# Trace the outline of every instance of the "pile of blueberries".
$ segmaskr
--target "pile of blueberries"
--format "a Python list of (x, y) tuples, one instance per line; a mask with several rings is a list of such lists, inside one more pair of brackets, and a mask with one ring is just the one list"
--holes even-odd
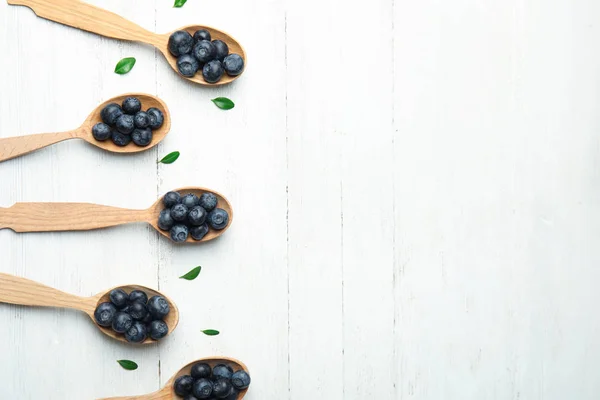
[(164, 320), (170, 311), (170, 307), (166, 299), (161, 296), (154, 296), (149, 299), (145, 292), (138, 290), (134, 290), (127, 294), (124, 290), (119, 288), (111, 291), (109, 295), (110, 302), (101, 303), (96, 309), (94, 315), (97, 324), (103, 327), (111, 327), (116, 333), (123, 334), (127, 341), (133, 343), (142, 343), (149, 337), (155, 340), (159, 340), (165, 337), (169, 330), (168, 326)]
[(186, 31), (182, 30), (176, 31), (169, 37), (168, 48), (171, 54), (177, 58), (177, 67), (180, 73), (186, 77), (194, 77), (197, 72), (201, 69), (204, 80), (209, 83), (215, 83), (221, 80), (224, 73), (226, 73), (230, 76), (238, 76), (243, 72), (244, 66), (244, 60), (239, 54), (229, 54), (229, 49), (226, 43), (221, 40), (211, 40), (211, 33), (204, 29), (195, 32), (193, 36)]
[(146, 111), (142, 111), (142, 105), (139, 99), (135, 97), (128, 97), (123, 101), (122, 105), (111, 103), (104, 107), (101, 113), (101, 118), (103, 122), (97, 123), (92, 129), (92, 133), (94, 138), (99, 141), (105, 141), (111, 138), (115, 145), (122, 147), (127, 145), (132, 142), (138, 146), (143, 147), (147, 146), (152, 142), (153, 134), (153, 130), (159, 129), (163, 125), (164, 117), (162, 111), (157, 108), (150, 108)]
[(250, 375), (243, 370), (234, 372), (230, 365), (222, 364), (215, 365), (212, 369), (208, 364), (200, 362), (192, 366), (190, 375), (184, 375), (177, 378), (174, 384), (174, 390), (176, 394), (182, 397), (186, 400), (202, 400), (207, 399), (214, 400), (219, 399), (232, 400), (236, 400), (240, 391), (248, 388), (251, 382)]
[(169, 192), (163, 198), (163, 203), (166, 208), (161, 211), (159, 215), (158, 224), (159, 228), (164, 231), (169, 231), (171, 239), (175, 242), (185, 242), (190, 235), (194, 240), (198, 241), (202, 240), (209, 230), (209, 227), (216, 230), (222, 230), (228, 225), (229, 219), (229, 214), (224, 209), (217, 208), (218, 198), (212, 193), (204, 193), (199, 197), (192, 193), (182, 196), (177, 192)]

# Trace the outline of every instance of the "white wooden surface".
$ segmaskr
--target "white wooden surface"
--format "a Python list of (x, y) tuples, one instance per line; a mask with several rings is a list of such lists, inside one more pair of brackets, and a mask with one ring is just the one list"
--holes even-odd
[[(150, 392), (160, 387), (179, 367), (196, 358), (219, 354), (241, 358), (251, 369), (253, 381), (248, 400), (480, 399), (596, 399), (600, 390), (600, 319), (598, 307), (600, 216), (600, 3), (593, 0), (374, 0), (367, 2), (335, 0), (232, 0), (226, 3), (192, 0), (182, 9), (172, 9), (170, 1), (93, 1), (150, 29), (164, 33), (189, 23), (202, 23), (226, 30), (243, 43), (250, 57), (247, 72), (235, 83), (219, 90), (193, 86), (176, 76), (157, 52), (146, 46), (109, 40), (36, 18), (30, 10), (0, 3), (0, 137), (68, 129), (78, 126), (96, 104), (116, 94), (137, 90), (159, 94), (173, 111), (172, 133), (157, 149), (135, 156), (116, 156), (77, 142), (64, 143), (0, 165), (0, 207), (19, 201), (87, 201), (126, 207), (145, 208), (168, 189), (188, 185), (208, 186), (227, 194), (237, 212), (234, 226), (222, 239), (208, 245), (175, 247), (142, 224), (88, 233), (26, 234), (0, 231), (0, 270), (34, 279), (75, 294), (91, 295), (123, 282), (158, 287), (177, 301), (183, 318), (176, 332), (158, 347), (132, 348), (107, 339), (81, 313), (0, 305), (0, 399), (85, 399)], [(124, 77), (112, 73), (115, 63), (125, 55), (139, 59), (134, 71)], [(237, 107), (222, 113), (209, 100), (218, 96), (232, 97)], [(157, 167), (156, 159), (175, 149), (183, 154), (174, 165)], [(204, 267), (199, 279), (190, 283), (177, 278), (198, 264)], [(133, 359), (141, 366), (135, 373), (122, 370), (114, 360)], [(209, 327), (223, 333), (210, 339), (199, 332)]]

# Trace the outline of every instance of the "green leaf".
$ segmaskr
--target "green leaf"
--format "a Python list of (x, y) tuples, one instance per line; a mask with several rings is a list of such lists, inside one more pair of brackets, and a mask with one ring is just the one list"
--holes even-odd
[(197, 278), (201, 271), (201, 266), (198, 266), (191, 270), (187, 273), (179, 278), (181, 279), (185, 279), (189, 281), (193, 280)]
[(225, 97), (217, 97), (219, 98), (212, 99), (212, 102), (219, 108), (223, 110), (229, 110), (234, 108), (235, 106), (234, 102), (229, 99)]
[(183, 6), (187, 1), (188, 0), (175, 0), (174, 6), (175, 8), (179, 8)]
[(215, 336), (220, 334), (221, 333), (217, 330), (209, 329), (201, 331), (206, 335), (211, 336)]
[(180, 152), (179, 151), (175, 151), (171, 153), (170, 153), (162, 158), (159, 162), (165, 164), (171, 164), (176, 161), (179, 157), (180, 156)]
[(139, 367), (138, 366), (135, 362), (128, 360), (119, 360), (117, 361), (121, 366), (121, 367), (127, 370), (135, 370)]
[(130, 58), (124, 58), (119, 61), (116, 66), (114, 72), (121, 75), (126, 74), (131, 71), (134, 66), (136, 62), (136, 59), (132, 57), (128, 57)]

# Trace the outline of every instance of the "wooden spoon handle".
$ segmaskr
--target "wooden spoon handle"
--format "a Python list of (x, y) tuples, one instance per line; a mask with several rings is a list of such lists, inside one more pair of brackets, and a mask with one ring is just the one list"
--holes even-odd
[(0, 302), (19, 305), (70, 308), (86, 311), (89, 307), (90, 303), (90, 299), (88, 299), (72, 295), (27, 279), (18, 277), (11, 275), (0, 273)]
[(99, 205), (86, 203), (18, 203), (10, 208), (0, 208), (0, 229), (9, 228), (17, 232), (38, 232), (91, 230), (135, 222), (147, 221), (149, 217), (149, 210), (132, 210)]
[(173, 398), (171, 395), (169, 388), (166, 388), (154, 393), (142, 395), (134, 396), (113, 397), (109, 398), (99, 399), (97, 400), (172, 400)]
[(124, 40), (139, 41), (154, 44), (156, 35), (152, 32), (146, 30), (126, 19), (116, 14), (95, 6), (76, 0), (7, 0), (9, 4), (26, 6), (30, 8), (40, 17), (80, 29), (108, 37)]
[(66, 132), (38, 134), (24, 136), (4, 138), (0, 139), (0, 162), (8, 160), (40, 149), (59, 142), (77, 137), (76, 131), (70, 131)]

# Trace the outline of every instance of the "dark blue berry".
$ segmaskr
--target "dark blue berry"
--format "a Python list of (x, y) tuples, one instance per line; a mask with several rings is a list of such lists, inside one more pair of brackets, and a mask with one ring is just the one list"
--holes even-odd
[(131, 304), (135, 302), (139, 302), (143, 304), (146, 304), (148, 300), (147, 294), (144, 292), (140, 290), (134, 290), (130, 292), (129, 297), (129, 303)]
[(117, 308), (113, 304), (109, 302), (104, 302), (99, 305), (96, 309), (94, 315), (96, 321), (98, 325), (105, 327), (111, 326), (115, 316), (117, 312)]
[(105, 106), (101, 112), (101, 118), (103, 122), (111, 126), (115, 124), (117, 119), (123, 114), (121, 107), (115, 103), (111, 103)]
[(160, 109), (156, 108), (151, 108), (147, 110), (147, 113), (149, 117), (149, 127), (153, 130), (155, 130), (159, 128), (163, 125), (164, 119), (164, 115)]
[(112, 137), (111, 137), (114, 144), (120, 147), (122, 147), (126, 146), (130, 143), (132, 139), (130, 135), (124, 134), (115, 129), (115, 130), (112, 131)]
[(115, 332), (120, 333), (124, 333), (130, 329), (133, 324), (133, 318), (128, 314), (124, 312), (118, 312), (115, 316), (112, 324), (112, 328)]
[(148, 313), (145, 318), (140, 322), (142, 322), (147, 325), (148, 329), (148, 331), (150, 330), (149, 325), (153, 320), (154, 322), (154, 317), (149, 313)]
[(133, 142), (138, 146), (143, 147), (147, 146), (152, 142), (153, 134), (151, 128), (136, 128), (131, 135)]
[(198, 41), (204, 40), (211, 41), (211, 37), (210, 33), (206, 30), (204, 29), (200, 29), (195, 32), (193, 37), (194, 37), (195, 40)]
[(152, 316), (156, 319), (162, 319), (168, 315), (170, 311), (170, 307), (168, 303), (164, 297), (156, 295), (150, 298), (148, 302), (148, 310)]
[(190, 194), (187, 194), (181, 198), (181, 203), (187, 207), (189, 209), (193, 208), (199, 204), (199, 197), (192, 193), (188, 193)]
[(132, 115), (124, 114), (117, 119), (116, 124), (116, 129), (121, 133), (126, 135), (131, 134), (135, 128), (134, 118)]
[(190, 54), (185, 54), (178, 57), (177, 62), (177, 67), (181, 75), (188, 77), (193, 77), (197, 73), (200, 68), (200, 64), (198, 60)]
[(194, 44), (194, 40), (192, 36), (188, 32), (183, 30), (180, 30), (173, 33), (169, 38), (168, 44), (168, 48), (170, 52), (173, 56), (178, 57), (184, 54), (190, 53)]
[(221, 40), (215, 40), (211, 42), (214, 46), (216, 50), (216, 54), (215, 58), (220, 61), (223, 61), (225, 57), (229, 54), (229, 49), (226, 43)]
[(189, 232), (193, 239), (197, 241), (198, 241), (202, 240), (209, 230), (208, 224), (204, 223), (203, 225), (199, 226), (194, 226), (190, 228), (189, 227)]
[(111, 137), (112, 131), (109, 125), (105, 123), (101, 122), (95, 125), (92, 129), (92, 133), (94, 138), (99, 141), (103, 141), (107, 140)]
[(173, 241), (177, 243), (181, 243), (186, 241), (189, 235), (189, 229), (187, 226), (179, 224), (180, 225), (175, 225), (170, 231), (170, 236)]
[(226, 56), (222, 63), (225, 71), (228, 75), (233, 76), (238, 76), (243, 72), (244, 68), (244, 61), (242, 57), (237, 54), (231, 54)]
[(213, 382), (213, 394), (216, 398), (221, 399), (223, 399), (228, 396), (232, 389), (232, 386), (228, 379), (218, 379), (217, 380)]
[(175, 380), (174, 387), (175, 393), (180, 396), (184, 396), (190, 393), (192, 389), (193, 383), (194, 385), (194, 380), (191, 376), (187, 375), (184, 375), (179, 377)]
[(202, 40), (194, 45), (192, 53), (196, 59), (202, 63), (205, 63), (215, 59), (217, 54), (217, 50), (214, 44), (207, 40)]
[(209, 83), (215, 83), (219, 81), (223, 75), (224, 70), (220, 61), (216, 60), (208, 61), (204, 66), (202, 72), (205, 81)]
[(192, 394), (198, 399), (208, 399), (211, 397), (213, 389), (213, 385), (211, 381), (203, 378), (196, 380), (192, 388)]
[(165, 321), (159, 320), (153, 320), (148, 326), (149, 336), (153, 339), (155, 340), (159, 340), (165, 337), (168, 333), (168, 326)]
[(147, 112), (143, 111), (139, 111), (139, 112), (135, 114), (134, 119), (135, 126), (138, 128), (148, 128), (150, 125), (150, 117)]
[(126, 306), (120, 310), (118, 311), (123, 312), (129, 314), (130, 306), (128, 305)]
[(239, 391), (236, 389), (232, 387), (230, 393), (223, 399), (226, 400), (236, 400), (238, 399)]
[(122, 104), (122, 108), (123, 112), (132, 116), (138, 113), (141, 109), (141, 103), (139, 99), (135, 97), (129, 97), (124, 100)]
[(188, 221), (190, 225), (195, 226), (199, 226), (204, 224), (206, 220), (207, 216), (207, 213), (205, 209), (199, 206), (196, 206), (191, 208), (188, 214)]
[(219, 230), (224, 229), (227, 225), (229, 221), (229, 216), (227, 212), (222, 209), (218, 208), (211, 211), (208, 215), (208, 224), (214, 229)]
[(160, 212), (158, 221), (158, 225), (161, 230), (168, 231), (172, 228), (175, 223), (175, 222), (171, 216), (171, 210), (167, 208), (168, 209), (164, 209)]
[(166, 207), (170, 208), (177, 204), (179, 204), (181, 200), (181, 195), (177, 192), (168, 192), (163, 198), (163, 203)]
[(227, 380), (231, 379), (231, 378), (233, 374), (233, 370), (229, 365), (223, 364), (217, 364), (213, 369), (213, 378), (216, 379), (223, 379)]
[(199, 400), (196, 397), (191, 394), (189, 394), (185, 396), (184, 399), (185, 400)]
[(197, 379), (205, 378), (207, 379), (211, 378), (212, 370), (209, 364), (205, 363), (197, 363), (192, 366), (191, 371), (191, 376)]
[(187, 217), (189, 211), (188, 207), (183, 204), (177, 204), (171, 208), (171, 216), (175, 221), (180, 222), (185, 221)]
[(143, 323), (139, 321), (135, 321), (129, 329), (125, 333), (125, 338), (128, 342), (135, 343), (141, 343), (146, 340), (147, 336), (147, 328)]
[(234, 373), (231, 378), (231, 382), (234, 388), (241, 390), (248, 388), (251, 382), (251, 379), (249, 375), (249, 374), (245, 372), (247, 371), (241, 370)]
[(202, 207), (207, 211), (209, 212), (213, 210), (217, 205), (218, 201), (217, 196), (212, 193), (204, 193), (200, 196), (199, 205)]
[(113, 289), (109, 294), (110, 301), (118, 308), (121, 309), (127, 306), (129, 297), (127, 293), (122, 289)]
[(129, 307), (129, 313), (134, 320), (142, 320), (147, 316), (148, 312), (147, 308), (145, 304), (140, 302), (133, 302)]

